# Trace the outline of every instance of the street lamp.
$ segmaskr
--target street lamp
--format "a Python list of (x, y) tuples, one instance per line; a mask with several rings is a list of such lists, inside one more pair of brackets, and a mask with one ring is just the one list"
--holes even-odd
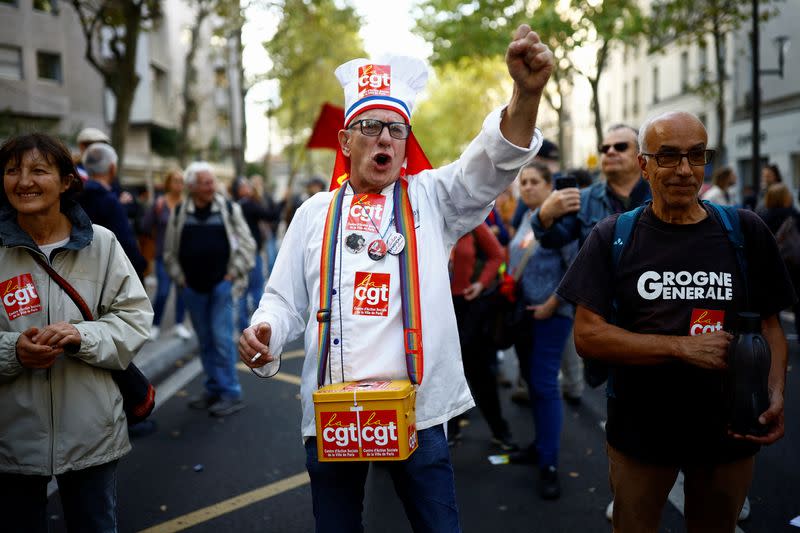
[(763, 70), (760, 67), (759, 36), (759, 0), (752, 0), (752, 26), (751, 39), (752, 61), (752, 89), (751, 94), (752, 116), (752, 150), (751, 163), (754, 191), (758, 193), (760, 182), (759, 176), (760, 164), (760, 75), (777, 75), (783, 79), (785, 55), (788, 51), (790, 41), (788, 36), (778, 36), (773, 40), (778, 50), (778, 68)]

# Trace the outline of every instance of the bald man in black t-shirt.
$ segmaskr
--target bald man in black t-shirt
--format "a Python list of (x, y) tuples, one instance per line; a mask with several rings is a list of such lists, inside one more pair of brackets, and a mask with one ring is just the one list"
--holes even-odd
[[(642, 211), (617, 266), (612, 260), (612, 243), (617, 214), (596, 225), (556, 293), (577, 305), (574, 340), (580, 355), (612, 364), (609, 393), (607, 432), (610, 478), (615, 499), (613, 517), (614, 531), (657, 531), (662, 510), (679, 471), (685, 472), (685, 513), (688, 532), (733, 531), (753, 474), (753, 458), (760, 445), (775, 442), (784, 434), (783, 407), (787, 347), (777, 314), (794, 303), (794, 292), (769, 229), (752, 212), (738, 211), (746, 245), (747, 279), (741, 271), (727, 233), (697, 198), (706, 165), (714, 154), (707, 147), (707, 131), (697, 118), (687, 113), (666, 113), (646, 122), (641, 131), (639, 162), (645, 179), (650, 183), (654, 201)], [(769, 379), (770, 405), (759, 421), (768, 428), (764, 437), (728, 433), (723, 383), (734, 316), (742, 310), (758, 312), (762, 318), (762, 331), (773, 353)]]

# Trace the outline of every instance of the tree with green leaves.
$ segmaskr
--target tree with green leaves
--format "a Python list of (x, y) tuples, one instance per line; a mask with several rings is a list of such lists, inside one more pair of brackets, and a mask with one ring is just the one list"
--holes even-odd
[[(572, 0), (570, 4), (571, 10), (569, 16), (573, 21), (575, 32), (573, 36), (578, 43), (594, 46), (595, 52), (595, 60), (591, 69), (577, 69), (578, 72), (586, 78), (592, 88), (592, 107), (596, 137), (598, 143), (603, 137), (603, 129), (599, 90), (601, 78), (608, 64), (609, 56), (615, 45), (636, 43), (644, 33), (644, 19), (638, 5), (638, 0), (607, 0), (600, 2), (593, 0)], [(574, 13), (580, 14), (577, 18)]]
[(555, 67), (550, 80), (544, 91), (543, 96), (549, 107), (555, 111), (557, 119), (557, 143), (559, 147), (559, 165), (562, 169), (566, 166), (565, 133), (565, 124), (567, 112), (565, 102), (574, 85), (573, 80), (576, 68), (572, 61), (572, 54), (579, 43), (573, 36), (574, 30), (571, 22), (560, 12), (558, 0), (541, 0), (539, 7), (536, 12), (535, 20), (543, 29), (539, 36), (553, 51), (555, 58)]
[(455, 62), (437, 67), (426, 89), (426, 98), (420, 99), (415, 107), (412, 121), (414, 133), (435, 168), (456, 160), (480, 129), (485, 117), (494, 108), (507, 101), (511, 90), (507, 65), (499, 58), (476, 58), (464, 57)]
[[(531, 2), (520, 2), (516, 0), (484, 0), (468, 3), (457, 0), (425, 0), (421, 3), (415, 31), (433, 43), (433, 63), (438, 64), (450, 62), (465, 56), (503, 56), (508, 37), (519, 24), (528, 22), (550, 47), (559, 59), (560, 79), (557, 83), (561, 90), (568, 89), (571, 72), (578, 72), (588, 80), (592, 89), (592, 107), (598, 139), (602, 138), (602, 118), (598, 88), (613, 46), (635, 40), (643, 32), (643, 20), (636, 0), (564, 0), (541, 0), (536, 6)], [(591, 69), (579, 69), (571, 61), (571, 51), (582, 46), (592, 46), (595, 50), (595, 60)]]
[(280, 102), (274, 111), (279, 125), (285, 133), (288, 141), (285, 151), (289, 165), (289, 189), (293, 186), (296, 175), (308, 156), (305, 144), (323, 102), (341, 103), (343, 90), (334, 75), (336, 67), (348, 60), (365, 55), (361, 39), (358, 34), (361, 23), (359, 16), (350, 4), (334, 0), (285, 0), (278, 5), (281, 17), (275, 36), (264, 44), (273, 64), (268, 76), (278, 82)]
[[(691, 86), (687, 89), (714, 103), (718, 127), (717, 132), (715, 165), (724, 165), (727, 160), (727, 148), (725, 143), (727, 116), (725, 96), (725, 86), (728, 76), (725, 69), (727, 52), (726, 41), (728, 37), (750, 21), (752, 0), (663, 0), (653, 6), (650, 46), (650, 53), (664, 52), (668, 46), (675, 42), (688, 45), (694, 44), (704, 49), (709, 46), (709, 38), (714, 52), (713, 72), (711, 76), (702, 75), (698, 83)], [(775, 4), (780, 0), (759, 0), (764, 8), (761, 12), (762, 21), (776, 15)]]
[(114, 120), (111, 130), (111, 141), (119, 156), (119, 168), (123, 166), (126, 140), (134, 97), (140, 78), (136, 71), (136, 60), (139, 36), (141, 32), (151, 30), (161, 17), (161, 3), (157, 0), (72, 0), (71, 2), (77, 13), (85, 40), (85, 58), (102, 77), (106, 86), (115, 97)]

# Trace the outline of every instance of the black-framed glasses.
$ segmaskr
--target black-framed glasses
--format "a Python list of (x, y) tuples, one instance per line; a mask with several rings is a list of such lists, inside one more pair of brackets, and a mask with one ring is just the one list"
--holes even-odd
[(598, 147), (599, 152), (605, 154), (613, 147), (615, 151), (621, 153), (627, 151), (631, 143), (627, 142), (618, 142), (611, 144), (603, 144)]
[(360, 119), (352, 123), (348, 129), (351, 129), (357, 125), (360, 125), (361, 133), (367, 136), (379, 136), (382, 132), (384, 127), (388, 128), (389, 134), (393, 139), (404, 140), (409, 137), (411, 130), (411, 126), (403, 122), (385, 122), (375, 119)]
[(690, 166), (704, 166), (712, 161), (715, 151), (710, 149), (697, 149), (683, 152), (642, 153), (643, 156), (654, 157), (658, 166), (664, 168), (674, 168), (679, 166), (685, 156)]

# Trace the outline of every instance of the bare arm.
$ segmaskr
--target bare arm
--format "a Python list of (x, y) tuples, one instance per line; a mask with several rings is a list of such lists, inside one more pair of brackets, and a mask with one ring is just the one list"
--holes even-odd
[(575, 345), (578, 352), (584, 358), (601, 360), (613, 364), (640, 365), (655, 365), (678, 359), (701, 368), (714, 369), (726, 369), (727, 348), (733, 335), (723, 331), (695, 336), (680, 336), (634, 333), (609, 323), (600, 315), (579, 304), (577, 309), (574, 328)]
[(553, 54), (545, 44), (541, 43), (538, 35), (527, 25), (523, 24), (515, 32), (514, 39), (509, 45), (506, 54), (506, 61), (510, 75), (514, 81), (513, 92), (500, 126), (501, 133), (510, 142), (518, 146), (525, 147), (530, 145), (536, 122), (539, 104), (543, 90), (552, 72), (554, 64)]

